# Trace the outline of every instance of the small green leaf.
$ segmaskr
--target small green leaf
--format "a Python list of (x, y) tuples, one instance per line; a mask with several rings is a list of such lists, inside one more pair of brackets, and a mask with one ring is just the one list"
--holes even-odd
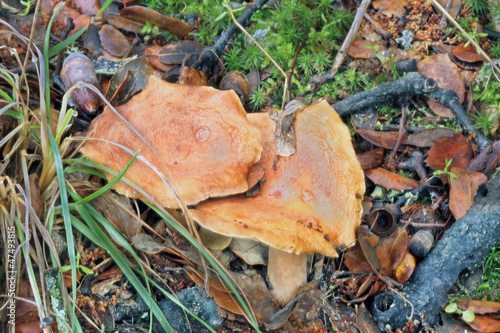
[(462, 313), (462, 319), (467, 322), (469, 323), (473, 322), (475, 318), (475, 315), (471, 310), (467, 310)]
[(445, 309), (445, 312), (448, 313), (455, 313), (458, 309), (458, 308), (457, 304), (453, 302), (453, 303), (448, 304)]

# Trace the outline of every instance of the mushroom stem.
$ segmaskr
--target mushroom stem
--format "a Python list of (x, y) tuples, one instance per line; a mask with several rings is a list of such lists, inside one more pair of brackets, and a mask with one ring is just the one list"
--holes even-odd
[(272, 293), (275, 298), (284, 304), (285, 304), (292, 300), (297, 294), (299, 288), (307, 283), (307, 254), (294, 254), (271, 247), (269, 247), (268, 264), (268, 277), (272, 287)]

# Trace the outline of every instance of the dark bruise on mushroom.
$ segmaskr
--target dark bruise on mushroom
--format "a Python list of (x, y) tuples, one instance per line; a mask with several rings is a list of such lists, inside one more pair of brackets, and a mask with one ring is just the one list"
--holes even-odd
[[(117, 107), (117, 111), (143, 135), (157, 152), (162, 161), (153, 152), (133, 131), (108, 108), (92, 122), (87, 135), (93, 138), (98, 138), (121, 144), (142, 155), (170, 180), (162, 163), (163, 162), (173, 179), (180, 196), (187, 205), (192, 205), (211, 197), (225, 196), (248, 191), (247, 177), (250, 169), (260, 158), (262, 147), (258, 129), (247, 120), (244, 109), (237, 95), (232, 91), (221, 91), (208, 87), (197, 87), (172, 84), (151, 76), (145, 89), (125, 104)], [(143, 162), (137, 160), (124, 175), (152, 196), (164, 207), (175, 208), (179, 207), (172, 191), (153, 170)], [(88, 158), (118, 172), (122, 170), (131, 159), (131, 155), (118, 146), (99, 140), (89, 140), (82, 149), (83, 154)], [(114, 186), (117, 191), (130, 197), (144, 199), (142, 195), (121, 181)], [(112, 175), (107, 174), (108, 180), (113, 179)]]
[(354, 152), (349, 131), (338, 115), (325, 100), (297, 112), (294, 125), (296, 138), (296, 152), (288, 157), (279, 159), (273, 171), (273, 161), (276, 154), (276, 146), (274, 134), (275, 124), (266, 113), (248, 115), (249, 121), (261, 130), (263, 150), (259, 164), (264, 171), (266, 182), (261, 183), (261, 191), (251, 197), (239, 196), (206, 201), (190, 211), (193, 218), (206, 228), (225, 235), (256, 239), (270, 246), (268, 273), (275, 297), (285, 303), (294, 297), (299, 287), (306, 282), (306, 254), (319, 253), (333, 257), (337, 256), (336, 246), (351, 245), (355, 240), (355, 231), (360, 223), (362, 211), (362, 200), (365, 190), (364, 175)]

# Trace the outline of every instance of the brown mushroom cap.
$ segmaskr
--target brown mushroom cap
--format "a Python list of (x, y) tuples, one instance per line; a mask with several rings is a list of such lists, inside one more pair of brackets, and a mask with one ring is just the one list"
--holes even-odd
[[(210, 87), (196, 87), (172, 84), (151, 76), (145, 89), (122, 106), (117, 107), (117, 111), (147, 139), (157, 152), (162, 161), (153, 152), (133, 131), (108, 108), (91, 123), (87, 136), (104, 139), (121, 144), (142, 155), (170, 180), (161, 162), (165, 165), (173, 179), (180, 196), (187, 205), (192, 205), (211, 197), (225, 196), (248, 191), (247, 177), (249, 170), (260, 158), (262, 148), (259, 130), (247, 120), (245, 112), (237, 95), (232, 91), (219, 91)], [(174, 208), (179, 207), (172, 191), (153, 170), (142, 161), (136, 160), (124, 176), (138, 185), (165, 207)], [(119, 147), (101, 140), (89, 140), (82, 149), (83, 154), (89, 159), (104, 165), (118, 172), (124, 169), (132, 156)], [(121, 181), (115, 185), (115, 189), (126, 196), (143, 199), (142, 195)], [(108, 180), (113, 179), (112, 175), (106, 174)]]
[(190, 210), (193, 218), (205, 227), (215, 232), (235, 237), (253, 238), (278, 249), (296, 254), (317, 252), (332, 257), (337, 256), (336, 246), (349, 245), (355, 241), (355, 230), (360, 225), (362, 210), (362, 201), (365, 190), (364, 175), (354, 152), (349, 131), (338, 115), (327, 102), (323, 102), (310, 106), (296, 114), (295, 125), (297, 153), (285, 158), (281, 157), (276, 162), (276, 171), (272, 166), (277, 151), (273, 133), (275, 124), (266, 113), (248, 115), (249, 121), (261, 130), (263, 150), (259, 165), (263, 168), (266, 181), (261, 184), (261, 191), (251, 198), (240, 196), (207, 201)]

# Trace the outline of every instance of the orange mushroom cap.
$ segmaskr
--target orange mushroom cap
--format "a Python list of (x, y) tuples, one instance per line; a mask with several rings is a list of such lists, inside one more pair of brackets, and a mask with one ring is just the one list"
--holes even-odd
[(273, 135), (275, 124), (266, 113), (248, 115), (249, 121), (261, 130), (263, 150), (259, 165), (263, 168), (266, 180), (261, 186), (261, 191), (252, 197), (239, 196), (206, 201), (190, 211), (193, 218), (205, 227), (215, 232), (235, 237), (253, 238), (278, 249), (292, 253), (301, 254), (319, 253), (333, 257), (337, 256), (336, 246), (349, 245), (355, 241), (355, 230), (360, 224), (362, 212), (362, 201), (365, 190), (364, 175), (353, 148), (349, 131), (338, 115), (325, 100), (297, 113), (294, 125), (296, 137), (296, 153), (288, 157), (279, 157), (274, 171), (272, 166), (276, 153), (275, 139)]
[[(247, 178), (250, 168), (259, 160), (262, 148), (259, 130), (247, 120), (245, 112), (237, 95), (232, 91), (221, 91), (208, 87), (195, 87), (168, 83), (151, 75), (144, 90), (127, 103), (116, 108), (119, 113), (144, 136), (159, 155), (160, 160), (143, 140), (132, 131), (130, 127), (108, 108), (92, 122), (87, 133), (90, 137), (103, 139), (120, 144), (140, 153), (171, 181), (165, 169), (165, 166), (172, 177), (179, 195), (187, 205), (192, 205), (211, 197), (225, 196), (248, 191)], [(143, 162), (137, 159), (124, 176), (138, 185), (162, 205), (171, 208), (179, 208), (173, 192), (162, 180), (160, 176)], [(82, 149), (83, 154), (89, 159), (108, 167), (117, 172), (123, 170), (132, 156), (119, 146), (100, 140), (89, 140)], [(143, 196), (125, 183), (121, 181), (115, 185), (115, 190), (127, 196), (144, 200)], [(115, 177), (107, 173), (106, 177), (110, 180)]]

